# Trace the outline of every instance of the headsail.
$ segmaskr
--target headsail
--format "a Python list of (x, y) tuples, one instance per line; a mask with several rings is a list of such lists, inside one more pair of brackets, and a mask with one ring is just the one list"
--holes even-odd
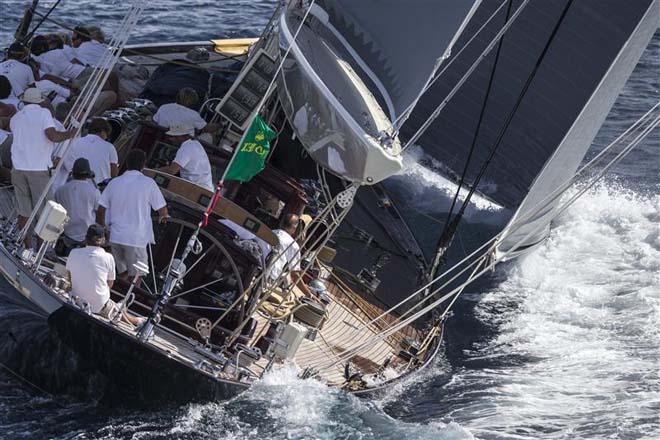
[[(606, 0), (595, 2), (563, 0), (531, 0), (505, 35), (498, 49), (487, 56), (419, 141), (425, 152), (460, 176), (473, 143), (474, 148), (464, 181), (471, 186), (502, 132), (502, 140), (477, 188), (496, 202), (512, 210), (530, 210), (574, 173), (628, 77), (660, 22), (660, 3), (656, 0), (637, 0), (629, 2)], [(485, 27), (422, 98), (400, 133), (402, 142), (410, 138), (464, 74), (523, 1), (510, 0)], [(502, 4), (500, 0), (483, 1), (455, 45), (454, 56)], [(548, 221), (552, 206), (531, 220)], [(543, 237), (529, 237), (528, 246)]]
[(412, 104), (469, 19), (479, 1), (455, 0), (418, 0), (403, 2), (392, 0), (319, 0), (310, 7), (310, 13), (297, 38), (293, 38), (293, 29), (297, 29), (306, 9), (292, 1), (280, 21), (280, 43), (283, 48), (293, 47), (280, 80), (279, 92), (287, 115), (301, 141), (314, 159), (335, 174), (349, 180), (368, 184), (375, 183), (401, 170), (400, 146), (397, 138), (388, 137), (393, 131), (392, 121)]

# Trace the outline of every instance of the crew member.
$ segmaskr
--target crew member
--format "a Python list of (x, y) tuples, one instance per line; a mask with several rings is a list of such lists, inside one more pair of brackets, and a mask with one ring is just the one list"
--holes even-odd
[(79, 77), (86, 68), (84, 65), (71, 62), (63, 48), (58, 48), (50, 49), (49, 39), (44, 36), (36, 36), (31, 45), (31, 52), (32, 58), (39, 62), (40, 66), (40, 73), (55, 76), (70, 81)]
[[(45, 190), (50, 178), (50, 169), (52, 165), (51, 155), (55, 144), (71, 138), (75, 135), (75, 128), (68, 131), (58, 131), (50, 111), (46, 108), (49, 104), (42, 96), (40, 91), (34, 87), (25, 91), (21, 98), (25, 105), (10, 121), (10, 127), (14, 138), (11, 148), (11, 159), (13, 166), (11, 177), (17, 202), (18, 224), (20, 228), (24, 227), (40, 196)], [(31, 232), (26, 235), (25, 243), (28, 249), (31, 245)]]
[[(108, 50), (102, 42), (93, 37), (103, 40), (103, 32), (99, 29), (92, 29), (88, 27), (77, 26), (72, 33), (72, 41), (73, 49), (65, 52), (69, 52), (74, 57), (69, 61), (89, 67), (78, 76), (74, 82), (75, 87), (82, 89), (93, 73), (95, 68), (99, 68), (103, 67), (103, 59)], [(108, 78), (95, 102), (91, 112), (92, 115), (98, 115), (109, 108), (116, 104), (119, 96), (119, 88), (118, 77), (114, 72), (110, 71)]]
[(96, 212), (101, 195), (93, 181), (94, 174), (90, 168), (90, 164), (88, 160), (81, 157), (76, 160), (73, 166), (72, 175), (72, 179), (63, 185), (55, 192), (54, 199), (66, 209), (69, 220), (64, 229), (64, 235), (68, 240), (64, 239), (65, 246), (72, 247), (83, 243), (89, 226), (94, 224)]
[(13, 96), (18, 97), (32, 84), (35, 82), (35, 75), (33, 69), (26, 63), (27, 59), (27, 50), (21, 43), (15, 42), (9, 48), (7, 55), (7, 59), (0, 64), (0, 75), (6, 76), (11, 83)]
[(148, 265), (147, 245), (154, 242), (154, 236), (151, 217), (151, 210), (157, 211), (160, 223), (167, 221), (169, 217), (165, 200), (154, 180), (142, 174), (146, 159), (145, 153), (141, 150), (132, 150), (127, 157), (126, 162), (127, 171), (110, 182), (102, 194), (97, 212), (97, 223), (103, 225), (107, 224), (110, 231), (109, 239), (113, 254), (116, 260), (119, 276), (123, 278), (132, 277), (137, 274), (134, 264), (140, 262)]
[[(90, 307), (91, 312), (110, 319), (112, 311), (118, 306), (110, 298), (110, 291), (116, 278), (115, 269), (115, 262), (113, 256), (104, 250), (105, 240), (105, 232), (103, 227), (93, 223), (87, 230), (85, 240), (86, 244), (84, 248), (73, 249), (68, 258), (66, 266), (71, 283), (71, 294), (85, 300)], [(141, 326), (146, 319), (142, 317), (134, 317), (125, 312), (122, 315), (122, 319), (135, 326)]]
[(186, 87), (178, 91), (176, 98), (176, 103), (169, 103), (161, 106), (153, 117), (154, 122), (165, 128), (170, 128), (174, 126), (185, 125), (191, 126), (199, 132), (208, 133), (215, 131), (219, 128), (216, 124), (208, 124), (194, 108), (198, 105), (199, 101), (198, 94), (194, 89)]
[(107, 48), (103, 43), (92, 37), (92, 33), (89, 27), (77, 26), (74, 30), (72, 36), (72, 44), (75, 49), (75, 57), (73, 62), (77, 62), (83, 65), (93, 67), (101, 67), (103, 58), (107, 52)]
[(278, 229), (273, 231), (277, 237), (279, 242), (278, 246), (273, 251), (279, 256), (272, 263), (269, 274), (269, 278), (274, 281), (279, 279), (285, 271), (288, 271), (283, 287), (288, 287), (298, 280), (297, 285), (304, 293), (309, 294), (309, 289), (301, 278), (302, 273), (300, 264), (301, 260), (301, 254), (299, 245), (294, 238), (298, 229), (300, 220), (298, 215), (293, 214), (286, 214), (282, 223), (282, 229)]
[(193, 139), (194, 131), (194, 127), (190, 125), (175, 125), (166, 133), (172, 140), (172, 142), (180, 146), (172, 163), (160, 169), (160, 170), (173, 175), (179, 173), (182, 178), (205, 188), (210, 191), (214, 191), (210, 162), (207, 154), (200, 142)]
[(118, 157), (117, 152), (113, 144), (106, 141), (111, 132), (111, 127), (105, 119), (95, 118), (89, 123), (87, 135), (78, 139), (72, 143), (66, 154), (63, 166), (69, 173), (71, 171), (75, 160), (82, 157), (88, 160), (91, 168), (95, 176), (95, 182), (99, 184), (108, 180), (118, 175)]

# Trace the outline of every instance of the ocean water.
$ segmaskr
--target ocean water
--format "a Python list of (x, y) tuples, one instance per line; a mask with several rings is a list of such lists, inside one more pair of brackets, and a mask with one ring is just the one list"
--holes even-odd
[[(395, 388), (378, 400), (362, 400), (327, 388), (317, 382), (299, 380), (292, 369), (275, 370), (249, 391), (227, 402), (139, 409), (111, 408), (94, 403), (104, 379), (85, 369), (49, 336), (44, 322), (0, 292), (0, 361), (20, 365), (34, 385), (28, 385), (0, 370), (0, 439), (8, 439), (416, 439), (660, 439), (660, 130), (656, 132), (556, 221), (550, 240), (525, 258), (500, 267), (485, 288), (467, 293), (457, 305), (456, 316), (448, 324), (444, 349), (432, 367)], [(272, 10), (271, 1), (242, 0), (224, 1), (153, 1), (133, 41), (171, 41), (257, 34)], [(654, 39), (617, 102), (593, 146), (593, 155), (660, 99), (660, 32)], [(89, 23), (103, 23), (108, 30), (119, 20), (124, 2), (63, 1), (53, 17), (69, 23)], [(0, 42), (8, 43), (24, 1), (2, 0), (0, 18)], [(412, 159), (409, 172), (416, 191), (442, 190), (446, 183)], [(433, 215), (431, 207), (420, 202), (416, 207)], [(0, 281), (0, 291), (11, 288)]]

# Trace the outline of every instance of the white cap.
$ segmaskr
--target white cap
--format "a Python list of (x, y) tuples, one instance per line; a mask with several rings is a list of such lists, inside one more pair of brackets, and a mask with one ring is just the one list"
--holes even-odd
[(21, 97), (21, 100), (26, 103), (38, 104), (44, 101), (41, 90), (37, 88), (27, 88)]
[(169, 131), (166, 132), (166, 135), (173, 136), (194, 135), (196, 129), (192, 125), (183, 123), (185, 124), (176, 124), (170, 127)]

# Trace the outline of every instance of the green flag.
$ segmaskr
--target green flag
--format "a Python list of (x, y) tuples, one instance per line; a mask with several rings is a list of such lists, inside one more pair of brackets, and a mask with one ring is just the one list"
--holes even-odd
[(270, 149), (270, 141), (274, 139), (277, 134), (257, 115), (254, 119), (236, 153), (234, 158), (227, 171), (224, 179), (245, 182), (249, 181), (264, 168), (264, 164)]

